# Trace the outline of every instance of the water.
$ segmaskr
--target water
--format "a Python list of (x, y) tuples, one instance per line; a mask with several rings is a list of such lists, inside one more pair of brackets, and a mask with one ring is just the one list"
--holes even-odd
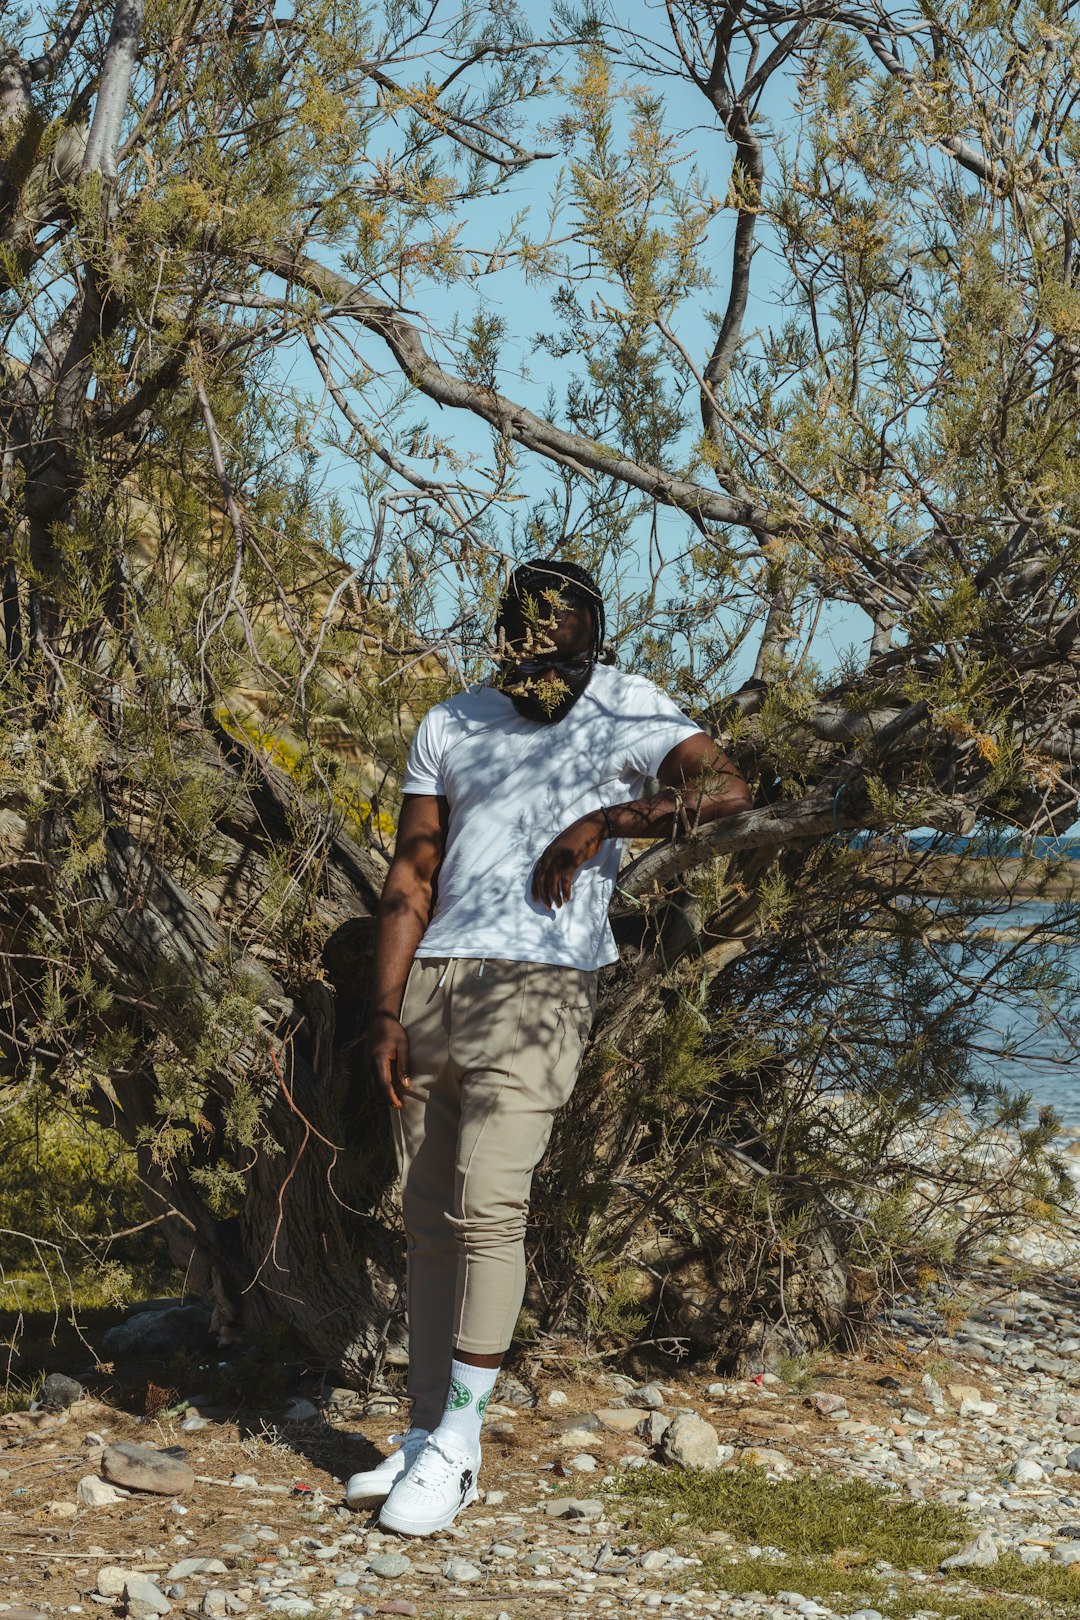
[[(1032, 1107), (1051, 1104), (1070, 1131), (1080, 1133), (1080, 1055), (1072, 1050), (1067, 1033), (1039, 1016), (1038, 1012), (1024, 1009), (992, 1007), (990, 1019), (991, 1026), (1002, 1032), (1007, 1028), (1013, 1042), (1022, 1039), (1023, 1055), (993, 1060), (996, 1073), (1012, 1087), (1032, 1093)], [(987, 919), (997, 928), (1028, 927), (1046, 921), (1052, 909), (1045, 904), (1034, 901), (1017, 904), (1006, 913)], [(1080, 978), (1080, 943), (1068, 947), (1072, 970)]]

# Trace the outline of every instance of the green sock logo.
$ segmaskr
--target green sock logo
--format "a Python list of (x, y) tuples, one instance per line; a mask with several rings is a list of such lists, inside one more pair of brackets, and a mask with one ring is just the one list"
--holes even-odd
[(447, 1399), (447, 1406), (449, 1410), (458, 1411), (462, 1410), (470, 1404), (472, 1398), (471, 1393), (465, 1385), (456, 1379), (451, 1378)]
[(489, 1395), (485, 1395), (477, 1402), (477, 1416), (482, 1418), (488, 1403)]

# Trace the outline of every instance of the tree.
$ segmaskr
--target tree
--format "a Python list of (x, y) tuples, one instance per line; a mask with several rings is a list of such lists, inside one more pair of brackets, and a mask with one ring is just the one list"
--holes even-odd
[[(477, 670), (507, 555), (563, 539), (620, 594), (618, 646), (727, 736), (758, 791), (755, 810), (635, 860), (620, 883), (624, 960), (605, 986), (591, 1063), (539, 1189), (534, 1304), (539, 1320), (617, 1334), (634, 1321), (644, 1276), (655, 1321), (714, 1344), (726, 1316), (758, 1324), (735, 1348), (758, 1358), (838, 1333), (874, 1300), (890, 1266), (951, 1252), (1064, 1188), (1046, 1157), (1054, 1122), (1028, 1127), (978, 1067), (976, 991), (1068, 1011), (1053, 941), (1076, 936), (1067, 909), (1050, 918), (1042, 952), (992, 950), (961, 927), (987, 891), (950, 869), (945, 913), (918, 906), (940, 859), (872, 837), (910, 827), (1060, 832), (1073, 818), (1078, 788), (1077, 293), (1072, 188), (1080, 37), (1068, 8), (956, 5), (937, 17), (876, 6), (673, 3), (656, 34), (559, 12), (539, 31), (522, 12), (316, 1), (279, 16), (261, 0), (123, 0), (59, 11), (45, 36), (15, 17), (0, 36), (0, 512), (6, 533), (3, 804), (7, 1075), (74, 1095), (130, 1143), (176, 1260), (218, 1303), (223, 1330), (286, 1320), (320, 1356), (356, 1375), (377, 1350), (396, 1287), (384, 1123), (352, 1086), (369, 921), (379, 890), (404, 743), (419, 708)], [(816, 631), (843, 622), (863, 642), (826, 670), (811, 660)], [(983, 1122), (1014, 1130), (989, 1210)], [(938, 1152), (926, 1132), (963, 1103), (976, 1113)], [(733, 692), (732, 669), (757, 638), (752, 673)]]

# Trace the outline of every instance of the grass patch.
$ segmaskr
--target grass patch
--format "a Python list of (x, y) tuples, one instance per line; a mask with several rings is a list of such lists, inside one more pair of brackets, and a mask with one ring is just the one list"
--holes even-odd
[(980, 1585), (1004, 1592), (1036, 1597), (1055, 1604), (1068, 1605), (1070, 1613), (1080, 1612), (1080, 1568), (1050, 1563), (1027, 1565), (1014, 1553), (1000, 1558), (997, 1564), (987, 1569), (956, 1570), (952, 1573), (956, 1578), (977, 1581)]
[(892, 1580), (861, 1566), (830, 1559), (786, 1559), (782, 1564), (741, 1558), (728, 1563), (721, 1552), (705, 1556), (701, 1570), (690, 1574), (683, 1583), (740, 1595), (756, 1591), (771, 1599), (782, 1591), (797, 1591), (843, 1613), (866, 1607), (874, 1608), (892, 1620), (908, 1620), (917, 1613), (932, 1613), (946, 1620), (1043, 1620), (1050, 1612), (1041, 1605), (995, 1596), (944, 1594), (929, 1587), (898, 1577)]
[(615, 1489), (619, 1498), (630, 1507), (645, 1536), (661, 1539), (670, 1531), (673, 1513), (685, 1514), (685, 1527), (702, 1531), (725, 1530), (747, 1541), (806, 1556), (852, 1552), (870, 1561), (884, 1560), (901, 1567), (935, 1567), (974, 1532), (966, 1515), (942, 1505), (898, 1500), (893, 1493), (857, 1480), (801, 1475), (790, 1479), (768, 1480), (763, 1470), (750, 1468), (716, 1471), (646, 1468), (626, 1472)]

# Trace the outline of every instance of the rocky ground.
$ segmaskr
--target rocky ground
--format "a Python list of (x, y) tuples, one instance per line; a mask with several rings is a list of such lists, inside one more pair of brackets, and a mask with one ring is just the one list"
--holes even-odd
[[(46, 1615), (321, 1616), (355, 1620), (374, 1614), (531, 1620), (657, 1610), (686, 1617), (720, 1614), (759, 1620), (841, 1614), (868, 1620), (957, 1615), (964, 1619), (1080, 1615), (1080, 1277), (1067, 1268), (1020, 1283), (1012, 1270), (982, 1277), (960, 1298), (900, 1302), (869, 1353), (736, 1383), (670, 1369), (649, 1380), (618, 1375), (599, 1360), (570, 1354), (504, 1375), (486, 1425), (482, 1497), (448, 1534), (426, 1541), (399, 1540), (342, 1505), (343, 1480), (379, 1455), (398, 1416), (392, 1392), (363, 1403), (338, 1389), (272, 1414), (228, 1413), (192, 1396), (149, 1420), (85, 1395), (56, 1380), (44, 1392), (54, 1411), (14, 1411), (0, 1419), (0, 1620)], [(955, 1520), (943, 1558), (907, 1558), (903, 1534), (889, 1557), (848, 1528), (815, 1563), (804, 1520), (836, 1493), (834, 1482), (888, 1489), (890, 1504), (935, 1504)]]

